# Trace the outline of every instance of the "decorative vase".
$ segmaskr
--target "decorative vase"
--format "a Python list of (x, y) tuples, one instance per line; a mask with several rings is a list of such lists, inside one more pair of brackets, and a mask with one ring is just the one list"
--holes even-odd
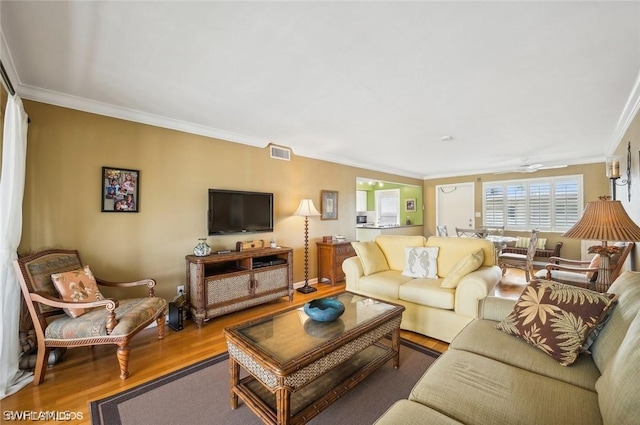
[(193, 251), (195, 256), (206, 256), (210, 254), (211, 250), (210, 246), (206, 243), (206, 238), (199, 238), (198, 243), (195, 247)]
[(343, 314), (345, 310), (344, 304), (336, 299), (330, 298), (319, 299), (313, 300), (305, 304), (303, 310), (311, 319), (320, 322), (330, 322), (335, 320)]

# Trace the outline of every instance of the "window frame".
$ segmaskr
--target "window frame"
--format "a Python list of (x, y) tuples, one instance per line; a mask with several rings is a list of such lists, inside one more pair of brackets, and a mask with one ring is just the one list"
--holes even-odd
[[(564, 232), (570, 228), (580, 219), (584, 206), (584, 195), (583, 174), (572, 175), (502, 180), (483, 182), (482, 195), (483, 225), (488, 227), (504, 225), (506, 231), (529, 231), (534, 228), (544, 232)], [(569, 193), (568, 196), (563, 196), (557, 192), (563, 184), (575, 185), (575, 193)], [(499, 190), (492, 200), (488, 198), (488, 192), (492, 187)], [(536, 196), (532, 196), (531, 189), (532, 185), (537, 189)], [(548, 216), (543, 209), (545, 203), (549, 205)], [(545, 190), (548, 190), (548, 198), (545, 199)], [(489, 210), (492, 203), (494, 207)]]

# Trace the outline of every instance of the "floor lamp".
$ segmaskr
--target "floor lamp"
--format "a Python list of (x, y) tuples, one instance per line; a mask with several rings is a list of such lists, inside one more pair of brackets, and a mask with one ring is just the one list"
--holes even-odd
[(308, 251), (309, 217), (314, 216), (320, 216), (320, 214), (314, 205), (311, 199), (301, 199), (298, 209), (294, 212), (294, 216), (305, 216), (305, 246), (304, 250), (305, 264), (305, 285), (296, 290), (302, 293), (308, 293), (317, 291), (317, 288), (309, 286), (308, 279), (309, 270)]
[(588, 202), (580, 219), (574, 226), (561, 236), (570, 238), (602, 240), (602, 246), (591, 246), (587, 252), (599, 254), (601, 259), (596, 282), (596, 292), (606, 292), (611, 284), (610, 277), (610, 257), (620, 252), (620, 248), (607, 245), (607, 241), (634, 242), (640, 241), (640, 229), (627, 214), (620, 201), (610, 200), (608, 196), (602, 196), (598, 201)]

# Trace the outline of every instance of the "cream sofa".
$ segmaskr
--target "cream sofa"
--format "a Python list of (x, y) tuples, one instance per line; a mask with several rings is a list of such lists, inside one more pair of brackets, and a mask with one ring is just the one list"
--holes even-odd
[(415, 424), (463, 424), (486, 425), (507, 424), (538, 425), (542, 424), (583, 425), (638, 425), (640, 421), (640, 272), (627, 271), (617, 278), (608, 291), (618, 296), (617, 305), (610, 310), (609, 318), (590, 348), (591, 354), (582, 353), (572, 365), (565, 367), (539, 349), (496, 328), (497, 324), (512, 311), (516, 301), (489, 297), (485, 300), (481, 308), (482, 317), (473, 321), (454, 339), (449, 348), (427, 371), (414, 387), (408, 400), (399, 400), (377, 421), (376, 425)]
[[(402, 318), (401, 328), (429, 336), (449, 343), (456, 334), (477, 316), (478, 301), (486, 297), (501, 279), (501, 270), (495, 264), (495, 253), (493, 244), (489, 240), (472, 238), (438, 237), (432, 236), (428, 240), (421, 236), (407, 236), (383, 235), (377, 237), (374, 242), (385, 257), (378, 262), (386, 262), (381, 267), (378, 263), (378, 272), (365, 274), (367, 263), (373, 261), (363, 256), (354, 243), (358, 256), (346, 259), (342, 265), (346, 278), (346, 290), (356, 293), (401, 304), (406, 308)], [(406, 264), (406, 247), (438, 247), (437, 266), (437, 279), (408, 277), (402, 274)], [(482, 251), (482, 262), (479, 268), (461, 277), (455, 288), (441, 288), (442, 281), (453, 272), (464, 258), (477, 251)]]

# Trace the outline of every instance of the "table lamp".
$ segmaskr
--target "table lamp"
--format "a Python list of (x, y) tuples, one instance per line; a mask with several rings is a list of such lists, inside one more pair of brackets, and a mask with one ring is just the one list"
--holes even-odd
[(309, 270), (308, 255), (309, 216), (320, 216), (320, 214), (314, 205), (311, 199), (301, 199), (298, 209), (294, 212), (294, 216), (305, 216), (305, 244), (304, 248), (305, 268), (305, 285), (296, 290), (302, 293), (308, 293), (317, 291), (317, 288), (309, 286), (308, 279)]
[(598, 201), (588, 202), (580, 219), (574, 226), (561, 236), (569, 238), (602, 240), (602, 245), (589, 247), (588, 252), (600, 255), (601, 259), (596, 282), (596, 291), (605, 293), (610, 285), (610, 255), (620, 253), (620, 248), (615, 246), (608, 246), (607, 241), (635, 242), (640, 241), (640, 228), (633, 222), (624, 209), (620, 201), (610, 200), (608, 196), (601, 196)]

